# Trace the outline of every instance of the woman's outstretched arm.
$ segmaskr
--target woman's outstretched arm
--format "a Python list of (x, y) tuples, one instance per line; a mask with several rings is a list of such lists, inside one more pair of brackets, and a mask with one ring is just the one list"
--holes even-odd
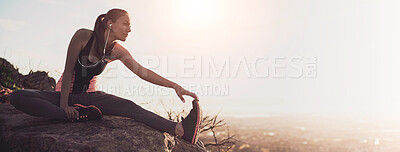
[(196, 94), (185, 89), (176, 83), (169, 80), (144, 67), (137, 62), (137, 61), (133, 59), (132, 55), (125, 48), (118, 44), (117, 43), (114, 51), (116, 58), (122, 62), (125, 66), (142, 79), (154, 84), (171, 88), (175, 89), (175, 91), (180, 99), (184, 102), (185, 102), (184, 98), (181, 96), (186, 95), (193, 97), (195, 100), (199, 100), (197, 95)]

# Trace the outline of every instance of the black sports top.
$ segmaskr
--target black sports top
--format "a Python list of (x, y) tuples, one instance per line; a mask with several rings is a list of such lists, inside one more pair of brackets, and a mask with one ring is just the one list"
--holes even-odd
[[(84, 66), (85, 65), (92, 65), (96, 63), (91, 63), (88, 59), (91, 47), (92, 47), (94, 38), (94, 34), (93, 32), (88, 42), (84, 48), (80, 51), (79, 56), (78, 55), (79, 61), (78, 60), (77, 60), (74, 68), (75, 72), (75, 77), (72, 88), (72, 93), (74, 94), (78, 94), (84, 93), (88, 90), (90, 82), (94, 76), (101, 74), (104, 70), (106, 66), (109, 62), (110, 55), (112, 51), (106, 52), (103, 59), (95, 66), (91, 67), (84, 67), (78, 62), (80, 61)], [(114, 48), (115, 43), (111, 44)]]

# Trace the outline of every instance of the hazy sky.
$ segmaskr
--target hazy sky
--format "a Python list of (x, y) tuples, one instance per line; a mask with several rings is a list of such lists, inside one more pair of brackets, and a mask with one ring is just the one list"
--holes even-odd
[[(74, 32), (80, 28), (92, 29), (97, 16), (113, 8), (123, 8), (131, 14), (132, 31), (125, 42), (121, 42), (141, 64), (170, 79), (199, 93), (205, 112), (220, 112), (224, 115), (266, 115), (274, 113), (310, 113), (314, 115), (323, 115), (396, 117), (400, 116), (399, 90), (400, 82), (399, 62), (400, 39), (399, 2), (386, 0), (305, 0), (301, 1), (291, 0), (254, 0), (250, 1), (230, 0), (213, 1), (209, 0), (169, 0), (159, 1), (151, 0), (143, 1), (129, 0), (113, 2), (109, 1), (93, 1), (32, 0), (28, 1), (15, 0), (11, 1), (0, 1), (0, 56), (6, 58), (20, 69), (25, 75), (30, 69), (50, 71), (50, 75), (58, 80), (64, 68), (67, 46)], [(155, 86), (141, 80), (126, 69), (120, 61), (110, 63), (98, 82), (102, 90), (127, 98), (140, 103), (152, 100), (170, 101), (176, 104), (175, 108), (182, 109), (179, 98), (172, 92), (168, 95), (131, 93), (135, 88), (159, 89), (163, 87)], [(214, 88), (214, 92), (205, 94), (206, 87)], [(126, 91), (113, 92), (116, 86)], [(159, 104), (152, 107), (159, 108)], [(314, 72), (307, 76), (309, 71)]]

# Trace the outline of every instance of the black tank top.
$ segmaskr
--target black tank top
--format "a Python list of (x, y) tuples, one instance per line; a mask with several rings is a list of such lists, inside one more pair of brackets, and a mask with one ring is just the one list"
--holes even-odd
[[(93, 77), (102, 73), (109, 62), (110, 55), (112, 51), (107, 52), (102, 60), (98, 61), (99, 62), (96, 66), (90, 67), (84, 67), (78, 62), (80, 61), (84, 66), (85, 65), (92, 65), (95, 63), (91, 63), (88, 59), (91, 47), (92, 47), (94, 38), (94, 34), (93, 32), (88, 42), (84, 48), (80, 51), (79, 56), (78, 55), (79, 61), (78, 60), (77, 60), (74, 68), (75, 72), (75, 80), (74, 78), (72, 93), (75, 94), (81, 94), (85, 93), (88, 89), (89, 87), (90, 81)], [(112, 43), (113, 47), (114, 47), (115, 43)]]

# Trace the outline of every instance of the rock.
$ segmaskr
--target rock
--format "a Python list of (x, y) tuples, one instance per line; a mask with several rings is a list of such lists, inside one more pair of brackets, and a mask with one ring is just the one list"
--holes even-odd
[(7, 88), (14, 89), (16, 88), (14, 87), (20, 87), (22, 86), (20, 80), (20, 79), (22, 76), (23, 75), (18, 72), (18, 69), (14, 68), (14, 66), (5, 59), (4, 58), (0, 58), (0, 81), (2, 86)]
[(3, 103), (9, 103), (8, 101), (9, 97), (12, 92), (12, 90), (8, 88), (4, 87), (0, 85), (0, 104)]
[(48, 118), (30, 116), (16, 109), (8, 103), (0, 104), (0, 151), (86, 151), (90, 152), (95, 151), (105, 152), (112, 151), (144, 151), (153, 152), (164, 151), (187, 152), (206, 151), (200, 139), (196, 146), (180, 139), (172, 137), (168, 133), (163, 133), (127, 117), (111, 116), (105, 115), (103, 120), (97, 121), (91, 121), (75, 123), (66, 122), (59, 120)]
[(56, 83), (54, 78), (48, 76), (48, 73), (43, 71), (35, 71), (37, 72), (30, 71), (28, 75), (25, 75), (21, 77), (20, 81), (24, 89), (35, 89), (43, 91), (55, 91), (55, 87)]
[(35, 89), (43, 91), (55, 91), (55, 88), (56, 82), (54, 78), (48, 76), (48, 72), (42, 71), (35, 71), (37, 72), (30, 71), (28, 75), (23, 75), (19, 72), (17, 68), (13, 68), (15, 67), (5, 59), (4, 58), (0, 58), (0, 79), (1, 85), (12, 90), (24, 88), (25, 89)]

